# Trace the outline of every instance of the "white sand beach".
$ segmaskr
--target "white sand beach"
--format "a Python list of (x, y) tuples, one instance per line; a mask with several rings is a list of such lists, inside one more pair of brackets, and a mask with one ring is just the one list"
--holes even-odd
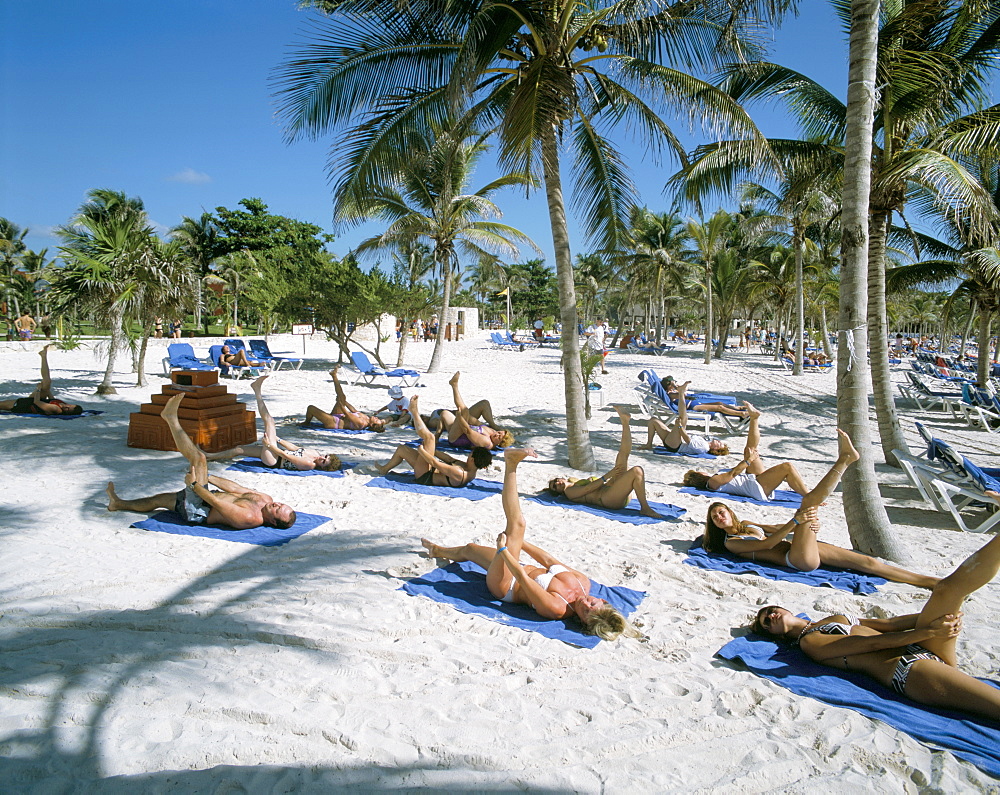
[[(154, 340), (148, 357), (149, 386), (136, 388), (126, 360), (119, 362), (115, 397), (93, 395), (105, 364), (89, 349), (50, 352), (55, 394), (105, 413), (63, 421), (0, 416), (0, 440), (5, 456), (0, 571), (0, 792), (236, 792), (432, 789), (456, 791), (647, 792), (1000, 792), (1000, 782), (948, 752), (933, 750), (886, 724), (795, 694), (712, 656), (744, 628), (756, 607), (774, 602), (815, 614), (892, 615), (918, 611), (927, 592), (892, 582), (871, 596), (697, 569), (683, 563), (689, 542), (701, 533), (709, 499), (676, 493), (689, 462), (636, 451), (632, 462), (644, 465), (651, 499), (687, 508), (684, 520), (634, 526), (526, 501), (528, 538), (603, 583), (649, 592), (634, 617), (649, 641), (621, 640), (580, 649), (399, 591), (403, 582), (437, 565), (419, 554), (421, 536), (446, 544), (493, 543), (504, 524), (499, 496), (476, 502), (367, 488), (368, 476), (298, 478), (239, 473), (233, 479), (331, 521), (283, 546), (265, 547), (131, 529), (141, 515), (106, 511), (105, 483), (113, 479), (123, 497), (180, 489), (186, 465), (179, 454), (127, 448), (128, 415), (166, 382), (158, 363), (167, 340)], [(693, 382), (693, 388), (745, 397), (763, 410), (763, 458), (792, 461), (812, 485), (835, 458), (835, 374), (794, 376), (760, 354), (732, 354), (706, 368), (696, 345), (661, 357), (613, 353), (590, 428), (601, 471), (611, 467), (621, 433), (612, 402), (635, 406), (633, 387), (643, 366)], [(555, 348), (517, 352), (491, 350), (483, 335), (447, 345), (444, 368), (415, 387), (423, 411), (452, 404), (448, 379), (458, 369), (467, 401), (489, 397), (500, 422), (541, 456), (519, 468), (521, 493), (539, 491), (555, 474), (566, 474), (559, 353)], [(265, 383), (265, 396), (284, 437), (363, 462), (384, 461), (413, 430), (345, 436), (297, 428), (307, 403), (332, 406), (333, 343), (309, 340), (303, 370), (277, 372)], [(902, 472), (880, 466), (883, 495), (913, 570), (943, 576), (985, 541), (925, 506)], [(969, 598), (959, 650), (965, 671), (994, 677), (1000, 664), (1000, 581)], [(986, 466), (1000, 466), (996, 437), (901, 403), (904, 428), (914, 452), (921, 447), (911, 419), (922, 418), (939, 434)], [(38, 377), (40, 342), (3, 344), (1, 397), (28, 395)], [(850, 547), (838, 491), (823, 510), (821, 539)], [(387, 403), (385, 385), (348, 387), (348, 398), (371, 411)], [(786, 510), (741, 504), (740, 516), (770, 522), (786, 519)], [(406, 365), (425, 370), (433, 345), (410, 343)], [(250, 381), (222, 381), (252, 405)], [(271, 350), (302, 350), (299, 338), (278, 337)], [(730, 436), (729, 467), (738, 461), (744, 439)], [(636, 445), (645, 441), (645, 422), (634, 410)], [(395, 362), (395, 345), (383, 346), (385, 362)], [(500, 480), (496, 465), (484, 476)]]

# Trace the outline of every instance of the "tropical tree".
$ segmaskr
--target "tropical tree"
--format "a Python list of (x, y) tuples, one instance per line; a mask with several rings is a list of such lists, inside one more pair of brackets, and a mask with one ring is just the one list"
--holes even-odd
[(477, 162), (486, 149), (480, 137), (472, 138), (453, 128), (440, 127), (429, 138), (415, 131), (407, 137), (407, 162), (403, 168), (380, 185), (371, 185), (363, 195), (351, 193), (342, 195), (336, 210), (337, 220), (355, 223), (374, 218), (388, 222), (385, 233), (362, 241), (355, 250), (359, 255), (386, 249), (394, 249), (414, 239), (427, 240), (431, 248), (434, 267), (442, 276), (443, 294), (438, 333), (428, 372), (436, 372), (440, 367), (453, 278), (459, 267), (460, 254), (479, 260), (490, 260), (499, 255), (514, 257), (519, 254), (518, 245), (525, 244), (537, 248), (528, 236), (514, 228), (496, 221), (503, 214), (491, 197), (505, 188), (530, 185), (533, 180), (525, 173), (511, 171), (470, 194), (467, 187)]
[(540, 173), (547, 198), (559, 286), (563, 352), (569, 462), (572, 467), (593, 469), (594, 460), (587, 430), (576, 327), (578, 323), (572, 258), (561, 170), (563, 149), (573, 147), (576, 206), (596, 250), (621, 251), (627, 234), (627, 213), (637, 198), (619, 152), (601, 130), (624, 123), (649, 140), (654, 158), (665, 146), (683, 158), (683, 146), (661, 118), (661, 110), (683, 104), (711, 107), (716, 124), (753, 127), (743, 112), (709, 84), (690, 76), (721, 58), (754, 56), (753, 35), (742, 23), (751, 12), (782, 10), (789, 2), (695, 2), (666, 7), (568, 0), (542, 4), (529, 0), (458, 0), (444, 5), (423, 0), (402, 5), (392, 0), (315, 0), (310, 4), (332, 15), (309, 46), (288, 61), (277, 74), (289, 138), (317, 135), (345, 126), (353, 129), (341, 138), (342, 161), (334, 163), (337, 193), (363, 195), (388, 172), (403, 172), (410, 153), (402, 144), (415, 127), (429, 128), (459, 108), (468, 109), (469, 124), (496, 135), (502, 170)]
[[(209, 213), (203, 213), (198, 219), (185, 216), (180, 224), (171, 230), (171, 237), (179, 242), (181, 250), (198, 276), (195, 286), (194, 319), (195, 325), (201, 327), (204, 308), (203, 293), (204, 279), (210, 275), (212, 266), (220, 252), (219, 234), (215, 218)], [(206, 333), (208, 322), (207, 317), (205, 323)]]
[[(97, 394), (116, 394), (112, 381), (116, 358), (128, 339), (127, 326), (132, 322), (151, 329), (153, 313), (182, 298), (185, 289), (190, 287), (189, 271), (181, 265), (177, 247), (164, 245), (154, 234), (141, 199), (128, 197), (123, 193), (105, 189), (96, 189), (88, 192), (88, 201), (83, 204), (70, 224), (57, 231), (64, 244), (59, 248), (66, 265), (54, 274), (51, 293), (57, 302), (57, 311), (65, 311), (70, 307), (81, 307), (93, 312), (98, 321), (109, 327), (108, 360), (103, 379), (97, 390)], [(141, 359), (138, 364), (140, 385), (144, 379)]]
[(675, 212), (655, 213), (644, 207), (632, 207), (630, 218), (630, 247), (634, 253), (624, 257), (623, 267), (628, 276), (624, 281), (632, 284), (647, 295), (649, 299), (648, 305), (656, 308), (656, 341), (662, 340), (667, 320), (667, 297), (677, 295), (691, 268), (687, 248), (690, 242), (690, 234), (683, 219)]
[(0, 285), (3, 291), (4, 301), (12, 305), (8, 307), (7, 312), (13, 311), (15, 316), (20, 314), (20, 308), (17, 292), (17, 283), (20, 278), (19, 271), (21, 257), (26, 250), (24, 239), (29, 230), (21, 227), (6, 218), (0, 217), (0, 267)]
[(703, 283), (705, 287), (705, 301), (706, 325), (704, 363), (709, 364), (712, 358), (712, 335), (715, 329), (714, 322), (713, 265), (720, 254), (728, 247), (734, 228), (734, 219), (727, 211), (719, 209), (706, 221), (690, 220), (687, 224), (687, 231), (697, 258), (703, 265)]

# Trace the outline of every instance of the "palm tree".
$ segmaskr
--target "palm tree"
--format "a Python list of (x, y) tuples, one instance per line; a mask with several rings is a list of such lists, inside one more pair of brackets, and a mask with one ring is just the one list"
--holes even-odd
[[(404, 172), (409, 153), (402, 143), (415, 126), (427, 127), (459, 108), (469, 108), (470, 123), (497, 136), (502, 169), (542, 174), (554, 243), (562, 328), (571, 332), (578, 322), (571, 250), (561, 172), (561, 149), (572, 146), (574, 154), (575, 198), (585, 229), (600, 251), (621, 251), (626, 237), (628, 213), (636, 194), (617, 149), (600, 131), (608, 125), (627, 124), (651, 142), (654, 156), (665, 146), (683, 158), (681, 144), (661, 118), (659, 109), (683, 103), (711, 106), (718, 125), (751, 128), (748, 116), (710, 85), (688, 73), (709, 66), (717, 57), (751, 57), (757, 53), (741, 20), (760, 6), (777, 13), (790, 3), (781, 1), (734, 3), (697, 2), (651, 9), (624, 3), (534, 2), (530, 0), (460, 0), (444, 5), (423, 0), (402, 5), (392, 0), (314, 0), (313, 5), (332, 14), (314, 43), (287, 62), (277, 75), (289, 138), (320, 134), (339, 126), (354, 126), (338, 149), (336, 192), (363, 195), (388, 172)], [(593, 469), (594, 460), (587, 430), (577, 336), (567, 332), (562, 336), (569, 461), (572, 467)]]
[(364, 195), (346, 194), (338, 204), (338, 220), (354, 222), (375, 218), (387, 221), (389, 225), (384, 233), (361, 242), (355, 250), (359, 254), (396, 247), (416, 238), (429, 241), (435, 269), (442, 274), (443, 294), (438, 333), (428, 372), (440, 370), (453, 276), (459, 265), (459, 252), (481, 260), (489, 260), (499, 253), (516, 258), (519, 244), (527, 244), (538, 250), (529, 237), (513, 227), (494, 221), (503, 215), (490, 197), (507, 187), (531, 185), (531, 178), (523, 173), (513, 172), (497, 178), (473, 193), (465, 192), (477, 162), (486, 148), (481, 139), (472, 139), (451, 129), (439, 128), (431, 139), (414, 132), (408, 138), (406, 167), (385, 185), (371, 185)]
[(13, 312), (14, 316), (20, 315), (20, 307), (15, 287), (20, 263), (20, 258), (26, 250), (24, 239), (28, 232), (27, 228), (23, 229), (6, 218), (0, 217), (0, 262), (2, 266), (0, 273), (0, 284), (3, 290), (4, 300), (13, 305)]
[(203, 280), (211, 274), (211, 267), (219, 253), (219, 231), (213, 215), (209, 213), (203, 213), (198, 220), (184, 215), (181, 223), (170, 231), (172, 238), (180, 243), (181, 250), (192, 266), (197, 275), (194, 314), (195, 325), (201, 328), (204, 306), (202, 293), (203, 287)]
[(703, 263), (705, 292), (706, 322), (704, 364), (710, 364), (712, 357), (712, 336), (714, 332), (713, 291), (713, 264), (717, 258), (728, 246), (734, 225), (733, 217), (727, 212), (720, 209), (714, 213), (710, 219), (700, 222), (692, 220), (687, 223), (687, 230), (698, 258)]
[(126, 340), (126, 324), (133, 320), (144, 326), (151, 321), (141, 313), (148, 307), (159, 305), (148, 294), (154, 291), (172, 292), (183, 287), (183, 271), (173, 269), (175, 255), (165, 250), (153, 233), (141, 200), (108, 189), (96, 189), (88, 192), (88, 201), (81, 206), (71, 224), (57, 231), (64, 243), (59, 249), (67, 265), (53, 279), (52, 295), (57, 299), (59, 309), (75, 306), (87, 308), (109, 327), (108, 361), (102, 382), (97, 389), (97, 394), (116, 394), (112, 380), (115, 361)]
[(684, 222), (676, 212), (654, 213), (643, 207), (636, 206), (632, 210), (630, 221), (630, 245), (634, 253), (626, 257), (624, 267), (628, 274), (627, 282), (646, 293), (650, 306), (656, 306), (656, 340), (662, 340), (667, 319), (667, 303), (668, 289), (674, 294), (678, 292), (688, 274), (690, 267), (687, 248), (690, 242), (690, 234)]

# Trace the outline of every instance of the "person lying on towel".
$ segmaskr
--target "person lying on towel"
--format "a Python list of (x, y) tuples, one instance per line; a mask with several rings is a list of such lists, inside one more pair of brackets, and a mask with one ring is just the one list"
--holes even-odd
[(698, 470), (690, 470), (684, 475), (683, 485), (703, 491), (714, 491), (747, 497), (763, 502), (771, 500), (776, 489), (786, 482), (791, 490), (803, 496), (810, 491), (796, 469), (790, 462), (784, 462), (766, 469), (758, 453), (760, 441), (759, 420), (761, 412), (747, 402), (750, 419), (747, 440), (744, 450), (744, 460), (729, 470), (712, 475)]
[(630, 416), (619, 405), (615, 407), (622, 424), (622, 435), (619, 450), (614, 467), (603, 476), (582, 479), (558, 477), (550, 480), (546, 491), (562, 495), (572, 502), (598, 506), (611, 510), (621, 510), (627, 506), (634, 491), (642, 515), (661, 519), (665, 518), (650, 506), (646, 497), (644, 469), (640, 466), (629, 467), (628, 462), (632, 446), (630, 427)]
[(857, 460), (858, 454), (847, 434), (838, 429), (838, 457), (831, 469), (802, 500), (801, 506), (789, 521), (780, 525), (760, 525), (739, 520), (732, 508), (720, 501), (709, 505), (702, 545), (710, 553), (728, 552), (743, 558), (778, 565), (805, 572), (813, 571), (821, 565), (845, 569), (931, 589), (939, 582), (937, 578), (911, 572), (857, 552), (818, 541), (818, 508), (835, 489), (847, 467)]
[(863, 673), (913, 701), (936, 708), (959, 710), (1000, 722), (1000, 690), (957, 669), (956, 644), (962, 628), (962, 605), (966, 597), (991, 581), (1000, 569), (1000, 536), (995, 536), (934, 587), (930, 597), (919, 613), (883, 619), (855, 618), (842, 614), (833, 615), (809, 622), (774, 604), (759, 610), (751, 628), (756, 633), (774, 637), (797, 646), (813, 661), (833, 668)]
[(30, 396), (8, 400), (0, 402), (0, 409), (18, 414), (65, 415), (80, 415), (83, 411), (81, 406), (65, 402), (53, 397), (51, 391), (51, 380), (47, 357), (47, 353), (51, 345), (45, 345), (40, 352), (41, 362), (41, 378), (39, 384)]
[[(171, 431), (175, 445), (191, 465), (185, 479), (186, 487), (178, 492), (167, 492), (137, 499), (122, 499), (118, 497), (113, 482), (107, 483), (108, 511), (127, 511), (150, 513), (159, 509), (173, 510), (185, 517), (193, 525), (220, 525), (240, 531), (265, 525), (281, 529), (291, 528), (296, 522), (296, 513), (290, 506), (275, 501), (268, 495), (244, 487), (232, 481), (207, 474), (207, 456), (190, 438), (178, 422), (177, 411), (186, 394), (180, 393), (171, 398), (164, 407), (161, 415)], [(217, 487), (218, 491), (209, 491), (208, 484)]]
[[(456, 372), (448, 382), (452, 388), (453, 398), (456, 407), (454, 412), (446, 409), (437, 409), (425, 419), (425, 423), (434, 431), (438, 438), (444, 433), (449, 443), (456, 447), (470, 449), (482, 446), (488, 450), (510, 446), (515, 439), (509, 430), (497, 429), (490, 402), (485, 399), (479, 400), (470, 407), (466, 405), (459, 389), (460, 372)], [(472, 424), (474, 420), (482, 420), (482, 424)]]
[(654, 436), (659, 436), (661, 442), (668, 452), (686, 455), (701, 455), (706, 453), (717, 456), (729, 456), (730, 448), (718, 439), (702, 435), (689, 435), (686, 429), (687, 420), (686, 391), (690, 383), (689, 381), (678, 386), (677, 415), (673, 422), (669, 425), (657, 418), (651, 417), (648, 422), (647, 444), (638, 449), (649, 450), (653, 449)]
[[(551, 619), (575, 618), (583, 624), (585, 631), (606, 640), (613, 640), (623, 634), (629, 637), (644, 637), (617, 610), (601, 599), (590, 595), (590, 580), (585, 574), (565, 566), (548, 553), (524, 540), (526, 523), (521, 510), (516, 475), (517, 465), (527, 457), (536, 457), (535, 451), (530, 448), (520, 449), (512, 448), (505, 451), (505, 469), (502, 496), (502, 504), (506, 520), (506, 530), (498, 535), (495, 549), (472, 543), (456, 547), (444, 547), (424, 539), (420, 540), (429, 557), (459, 562), (472, 561), (486, 570), (486, 584), (492, 596), (504, 602), (530, 605), (542, 618)], [(520, 558), (522, 550), (539, 565), (521, 565)]]
[(442, 453), (436, 453), (436, 440), (434, 435), (428, 428), (419, 413), (418, 396), (414, 395), (410, 400), (410, 411), (416, 431), (422, 442), (417, 449), (401, 444), (397, 447), (391, 459), (383, 465), (375, 467), (375, 471), (384, 476), (402, 463), (410, 464), (417, 484), (460, 488), (469, 484), (475, 477), (477, 471), (490, 465), (493, 459), (492, 454), (485, 447), (474, 447), (464, 463)]

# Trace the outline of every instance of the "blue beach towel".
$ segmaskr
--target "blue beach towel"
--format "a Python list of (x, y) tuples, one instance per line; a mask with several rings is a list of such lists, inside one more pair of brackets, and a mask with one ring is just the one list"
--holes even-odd
[(771, 501), (761, 501), (753, 498), (740, 495), (735, 495), (719, 491), (698, 490), (693, 487), (683, 487), (677, 490), (681, 493), (696, 494), (719, 500), (750, 503), (758, 505), (770, 506), (793, 507), (797, 508), (801, 506), (802, 496), (793, 491), (778, 489), (774, 490)]
[[(930, 746), (945, 749), (996, 777), (1000, 777), (1000, 727), (992, 726), (959, 712), (940, 710), (917, 704), (863, 675), (840, 671), (834, 671), (811, 660), (800, 651), (757, 636), (753, 635), (735, 639), (726, 644), (715, 656), (728, 660), (741, 662), (747, 669), (784, 687), (799, 695), (811, 697), (829, 704), (852, 709), (868, 717), (879, 720)], [(999, 684), (985, 679), (994, 687)]]
[(652, 452), (657, 455), (672, 457), (697, 458), (714, 460), (718, 457), (709, 453), (689, 454), (668, 451), (664, 446), (655, 446)]
[(311, 424), (307, 425), (303, 424), (298, 427), (305, 429), (320, 431), (329, 433), (346, 434), (360, 434), (373, 433), (373, 431), (366, 429), (359, 430), (349, 429), (333, 429)]
[(678, 519), (686, 513), (686, 509), (670, 504), (649, 501), (650, 507), (665, 517), (665, 519), (658, 519), (641, 515), (638, 500), (632, 499), (625, 508), (618, 510), (612, 510), (597, 506), (572, 502), (561, 495), (557, 495), (546, 492), (534, 495), (525, 495), (525, 499), (545, 505), (549, 505), (587, 512), (614, 521), (637, 525), (656, 523), (668, 519)]
[(692, 544), (684, 561), (685, 564), (708, 570), (721, 571), (736, 575), (747, 574), (755, 574), (769, 579), (794, 582), (815, 586), (826, 586), (857, 594), (869, 594), (877, 592), (877, 586), (886, 584), (886, 579), (849, 571), (822, 567), (810, 572), (804, 572), (778, 565), (746, 559), (727, 552), (721, 553), (709, 553), (702, 545), (702, 539), (698, 538)]
[[(486, 585), (485, 570), (473, 562), (463, 562), (436, 569), (403, 585), (400, 589), (411, 595), (421, 595), (452, 606), (461, 612), (479, 615), (504, 624), (539, 633), (546, 637), (584, 648), (595, 648), (600, 641), (599, 637), (583, 633), (580, 624), (574, 621), (543, 619), (529, 606), (501, 602), (490, 594)], [(590, 594), (606, 601), (626, 616), (632, 614), (647, 594), (621, 586), (605, 586), (591, 580)]]
[(16, 413), (4, 410), (0, 412), (0, 416), (5, 416), (44, 419), (49, 419), (72, 420), (87, 416), (95, 416), (105, 413), (100, 410), (84, 410), (81, 414), (71, 415), (55, 414), (57, 415)]
[(372, 478), (365, 486), (438, 496), (460, 498), (473, 501), (478, 501), (500, 493), (502, 489), (502, 482), (475, 479), (465, 486), (457, 488), (429, 485), (421, 485), (416, 483), (412, 474), (400, 475), (390, 473), (389, 475)]
[(345, 477), (347, 469), (353, 468), (357, 464), (342, 462), (342, 470), (334, 471), (313, 470), (299, 471), (294, 471), (277, 468), (272, 468), (265, 465), (257, 458), (245, 458), (227, 467), (227, 471), (237, 471), (254, 473), (273, 474), (296, 477), (317, 475), (329, 477)]
[(192, 525), (174, 511), (158, 511), (153, 516), (130, 525), (135, 528), (183, 535), (196, 536), (220, 540), (266, 546), (278, 546), (302, 535), (329, 521), (329, 517), (298, 512), (295, 524), (287, 530), (264, 526), (242, 530), (234, 530), (212, 525)]

